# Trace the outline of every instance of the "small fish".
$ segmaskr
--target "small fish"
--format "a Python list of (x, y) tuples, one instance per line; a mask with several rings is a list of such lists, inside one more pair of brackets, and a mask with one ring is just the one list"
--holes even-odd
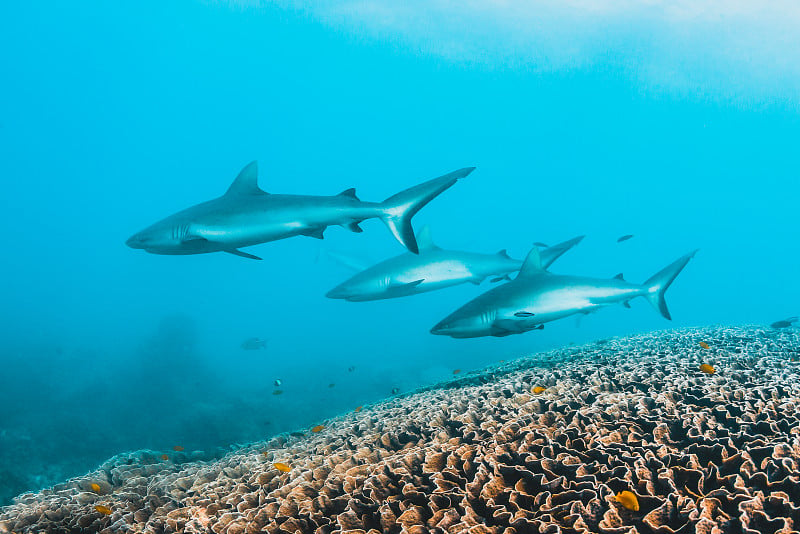
[(546, 389), (545, 387), (541, 386), (534, 386), (531, 391), (535, 394), (539, 394), (543, 393)]
[(179, 452), (184, 451), (184, 447), (179, 445), (175, 445), (177, 446), (173, 446), (173, 450)]
[(639, 504), (637, 496), (632, 492), (626, 490), (619, 493), (615, 495), (614, 500), (622, 505), (625, 509), (633, 511), (639, 511)]
[(297, 437), (301, 437), (305, 435), (304, 432), (296, 431), (292, 431), (294, 432), (290, 432), (290, 436)]
[(770, 326), (775, 329), (788, 328), (792, 327), (795, 322), (797, 322), (800, 318), (795, 316), (796, 317), (792, 317), (772, 323)]
[(537, 242), (539, 241), (535, 242), (534, 241), (533, 245), (539, 247), (543, 248), (547, 248), (550, 247), (546, 244), (542, 242)]
[(618, 238), (617, 241), (618, 243), (626, 241), (634, 237), (635, 236), (631, 234), (627, 234)]
[(710, 346), (707, 342), (703, 341), (702, 341), (698, 343), (700, 347), (706, 350), (710, 349)]
[(395, 387), (396, 388), (392, 388), (391, 393), (392, 395), (399, 393), (399, 388)]
[(280, 379), (276, 379), (274, 382), (274, 386), (276, 387), (280, 387), (282, 384), (282, 380)]
[(291, 467), (286, 464), (282, 463), (274, 463), (273, 465), (278, 471), (286, 473), (287, 472), (291, 471)]
[(355, 366), (352, 366), (348, 367), (348, 372), (353, 372), (355, 370)]
[(319, 433), (321, 431), (325, 428), (324, 425), (317, 425), (311, 428), (311, 432), (315, 433)]
[(277, 389), (272, 392), (273, 395), (279, 395), (283, 394), (283, 390)]
[(331, 388), (335, 387), (335, 383), (331, 383), (327, 386), (330, 388)]
[(111, 515), (112, 511), (109, 507), (102, 505), (95, 505), (94, 508), (96, 511), (104, 515)]
[(98, 493), (101, 491), (101, 487), (99, 484), (95, 483), (91, 483), (90, 486), (93, 491), (97, 493)]
[(363, 408), (363, 406), (357, 406), (354, 411), (356, 412), (360, 412)]
[(256, 337), (246, 339), (246, 340), (241, 343), (241, 348), (244, 350), (257, 350), (266, 348), (266, 341)]
[(709, 364), (704, 364), (699, 365), (699, 369), (703, 372), (707, 374), (711, 375), (715, 374), (716, 371), (714, 367)]
[(169, 456), (167, 454), (163, 454), (160, 456), (161, 460), (163, 460), (165, 461), (169, 460)]
[(460, 373), (462, 371), (459, 369), (455, 369), (454, 371), (453, 369), (453, 374), (455, 375)]

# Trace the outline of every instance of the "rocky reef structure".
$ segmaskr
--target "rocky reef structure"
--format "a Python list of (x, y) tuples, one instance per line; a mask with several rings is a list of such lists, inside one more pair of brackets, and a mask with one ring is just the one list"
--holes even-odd
[[(281, 436), (237, 450), (218, 460), (202, 462), (182, 453), (165, 460), (155, 451), (118, 456), (90, 474), (36, 494), (25, 494), (0, 512), (0, 532), (203, 533), (385, 532), (486, 533), (786, 533), (800, 531), (800, 335), (795, 331), (727, 327), (660, 332), (552, 351), (490, 369), (330, 420), (320, 432)], [(638, 507), (614, 497), (624, 491), (633, 492)], [(701, 364), (712, 365), (713, 375), (699, 369)], [(275, 468), (276, 462), (288, 466), (288, 473)]]

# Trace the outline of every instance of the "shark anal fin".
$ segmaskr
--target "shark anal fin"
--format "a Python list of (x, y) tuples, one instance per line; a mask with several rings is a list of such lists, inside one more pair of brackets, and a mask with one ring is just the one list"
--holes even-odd
[(352, 232), (356, 233), (360, 233), (364, 230), (360, 227), (358, 222), (353, 222), (347, 225), (346, 224), (346, 228)]
[(237, 249), (227, 249), (223, 251), (233, 255), (234, 255), (250, 259), (258, 260), (262, 260), (262, 258), (242, 251)]
[(350, 188), (343, 191), (337, 195), (335, 196), (350, 198), (350, 199), (359, 200), (356, 194), (356, 189), (354, 188)]
[(316, 228), (311, 228), (303, 232), (302, 231), (302, 235), (319, 239), (324, 239), (324, 232), (327, 227), (314, 227)]

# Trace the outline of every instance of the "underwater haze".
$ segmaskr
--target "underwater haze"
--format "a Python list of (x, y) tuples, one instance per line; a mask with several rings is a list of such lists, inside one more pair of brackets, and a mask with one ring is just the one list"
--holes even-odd
[[(751, 8), (747, 3), (675, 2), (404, 2), (383, 0), (303, 2), (4, 2), (0, 8), (0, 171), (3, 183), (3, 300), (0, 335), (0, 503), (84, 472), (124, 450), (183, 448), (213, 456), (235, 445), (310, 426), (336, 414), (504, 360), (549, 348), (622, 335), (683, 326), (766, 324), (800, 314), (797, 207), (800, 190), (797, 149), (800, 126), (800, 9), (787, 1)], [(259, 186), (267, 192), (331, 196), (353, 187), (362, 200), (379, 202), (408, 187), (466, 166), (477, 168), (414, 215), (414, 229), (429, 225), (435, 243), (444, 248), (525, 257), (534, 242), (557, 243), (583, 234), (586, 238), (551, 266), (553, 273), (609, 278), (619, 273), (638, 284), (689, 251), (700, 250), (665, 294), (673, 320), (669, 322), (641, 298), (581, 318), (569, 317), (520, 335), (458, 339), (430, 334), (436, 322), (496, 284), (469, 284), (398, 299), (358, 302), (328, 299), (325, 294), (354, 273), (338, 257), (369, 265), (405, 252), (381, 221), (365, 220), (362, 234), (331, 226), (322, 240), (301, 236), (244, 248), (263, 262), (228, 254), (156, 255), (125, 246), (130, 235), (175, 212), (223, 194), (248, 161), (259, 162)], [(246, 351), (241, 344), (252, 337), (266, 340), (265, 346)]]

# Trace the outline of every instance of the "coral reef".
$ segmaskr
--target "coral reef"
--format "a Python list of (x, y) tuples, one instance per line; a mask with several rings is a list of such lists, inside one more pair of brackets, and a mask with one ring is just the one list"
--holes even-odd
[[(788, 533), (800, 530), (800, 415), (800, 336), (797, 332), (743, 327), (659, 332), (548, 352), (477, 373), (327, 421), (321, 432), (284, 435), (237, 450), (218, 460), (200, 461), (189, 453), (172, 454), (166, 462), (155, 452), (142, 452), (114, 458), (90, 474), (35, 494), (25, 494), (0, 512), (0, 532), (201, 533), (367, 532), (576, 533)], [(714, 375), (698, 369), (705, 362), (715, 367)], [(290, 466), (286, 474), (273, 467), (276, 462)]]

